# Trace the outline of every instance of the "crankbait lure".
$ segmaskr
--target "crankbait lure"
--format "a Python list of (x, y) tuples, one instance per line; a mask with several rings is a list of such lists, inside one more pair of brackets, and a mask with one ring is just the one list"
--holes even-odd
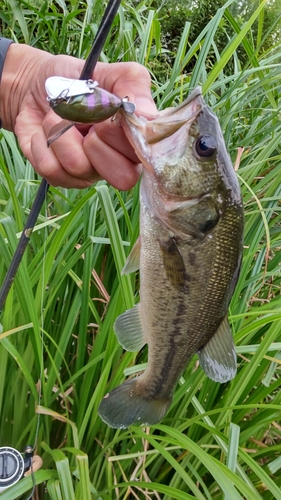
[(127, 97), (122, 99), (115, 95), (99, 87), (97, 81), (90, 80), (79, 80), (53, 76), (47, 79), (45, 83), (46, 94), (48, 95), (47, 100), (55, 113), (65, 120), (69, 123), (62, 122), (51, 129), (47, 144), (49, 145), (67, 130), (75, 123), (98, 123), (112, 117), (122, 108), (129, 114), (133, 114), (136, 108), (134, 103), (130, 102)]
[(46, 80), (45, 87), (48, 95), (47, 99), (51, 107), (59, 116), (72, 122), (97, 123), (105, 120), (113, 116), (122, 107), (126, 113), (132, 114), (136, 110), (135, 105), (131, 102), (126, 97), (122, 99), (98, 86), (98, 82), (91, 80), (78, 80), (59, 77), (51, 77)]

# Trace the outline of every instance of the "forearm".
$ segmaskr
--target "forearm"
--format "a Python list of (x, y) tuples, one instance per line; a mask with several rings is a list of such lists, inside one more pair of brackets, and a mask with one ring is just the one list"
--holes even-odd
[(8, 48), (5, 60), (2, 75), (0, 86), (0, 117), (2, 121), (2, 127), (8, 130), (14, 131), (16, 119), (20, 109), (20, 105), (22, 101), (34, 85), (34, 80), (39, 77), (40, 69), (45, 62), (53, 56), (45, 52), (26, 45), (14, 43)]

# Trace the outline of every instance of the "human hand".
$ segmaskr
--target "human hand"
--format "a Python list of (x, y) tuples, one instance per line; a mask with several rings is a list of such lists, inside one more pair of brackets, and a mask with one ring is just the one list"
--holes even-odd
[[(50, 129), (62, 119), (50, 109), (46, 100), (45, 81), (49, 76), (61, 76), (78, 79), (84, 64), (82, 60), (63, 55), (55, 56), (23, 44), (11, 44), (7, 54), (0, 89), (0, 114), (4, 127), (15, 132), (18, 138), (21, 149), (36, 171), (52, 185), (70, 188), (85, 188), (102, 178), (120, 190), (130, 189), (137, 181), (140, 174), (139, 161), (117, 121), (108, 120), (98, 124), (71, 128), (47, 149), (47, 139)], [(150, 93), (150, 78), (146, 69), (137, 63), (116, 63), (110, 64), (98, 63), (94, 72), (93, 79), (97, 80), (100, 86), (122, 98), (126, 96), (137, 105), (137, 114), (156, 115), (157, 110)], [(6, 97), (9, 90), (9, 98)]]

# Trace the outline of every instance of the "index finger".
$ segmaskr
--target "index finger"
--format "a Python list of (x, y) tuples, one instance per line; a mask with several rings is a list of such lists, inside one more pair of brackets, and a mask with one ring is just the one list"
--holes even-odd
[(105, 63), (98, 63), (94, 75), (95, 78), (98, 82), (99, 86), (104, 88), (110, 92), (122, 98), (128, 96), (130, 101), (134, 102), (137, 108), (136, 113), (145, 115), (149, 117), (155, 117), (158, 113), (156, 106), (152, 98), (151, 91), (151, 81), (149, 73), (144, 66), (133, 62), (126, 63), (113, 63), (109, 65)]

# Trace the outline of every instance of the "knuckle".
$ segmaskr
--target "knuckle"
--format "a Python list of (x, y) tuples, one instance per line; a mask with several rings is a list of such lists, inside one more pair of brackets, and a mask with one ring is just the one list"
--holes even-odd
[(86, 175), (89, 169), (89, 163), (84, 155), (80, 155), (75, 152), (76, 151), (71, 151), (69, 155), (63, 159), (63, 163), (62, 164), (64, 169), (70, 174), (74, 176), (82, 176)]
[(149, 85), (150, 85), (151, 80), (149, 72), (145, 67), (140, 64), (136, 62), (132, 62), (130, 63), (125, 63), (123, 64), (128, 64), (127, 70), (128, 72), (128, 76), (130, 80), (135, 82), (141, 80)]
[(58, 171), (59, 171), (58, 165), (53, 163), (49, 161), (51, 160), (47, 157), (42, 157), (40, 161), (39, 160), (35, 166), (34, 164), (34, 167), (39, 174), (43, 177), (51, 179), (55, 179), (58, 175)]

